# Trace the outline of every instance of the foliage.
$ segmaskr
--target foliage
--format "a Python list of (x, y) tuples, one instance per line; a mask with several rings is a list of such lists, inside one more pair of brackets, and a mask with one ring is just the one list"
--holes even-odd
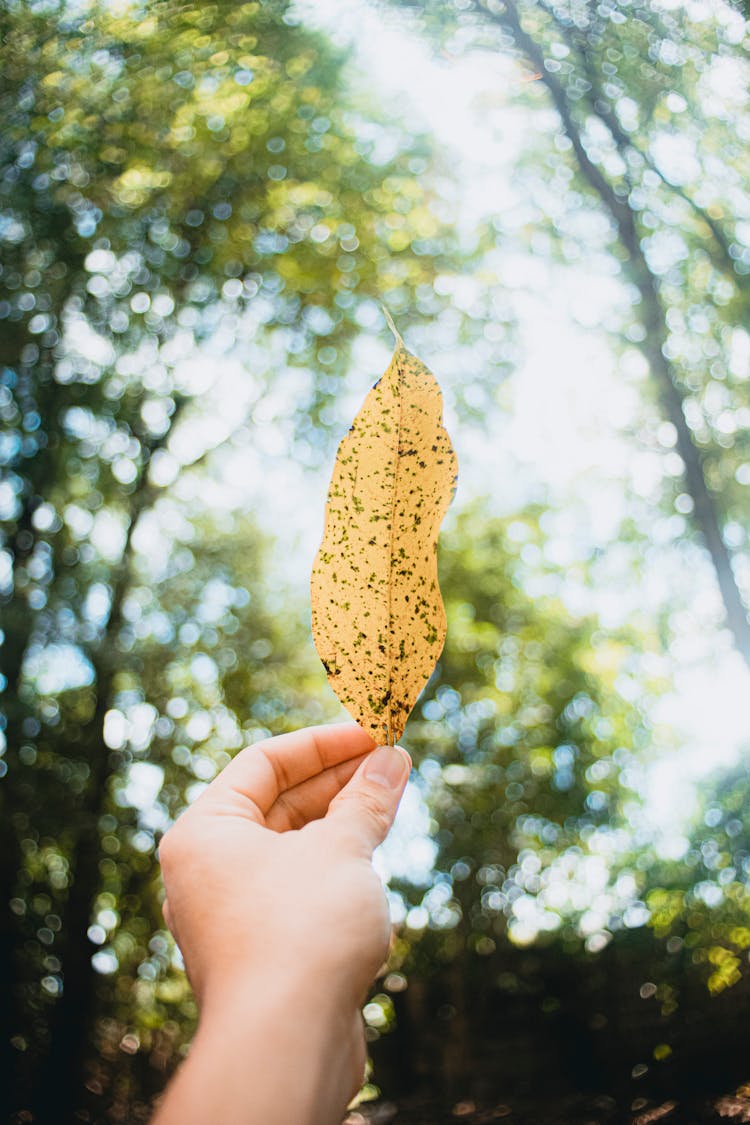
[[(740, 982), (750, 946), (750, 903), (746, 879), (750, 870), (750, 838), (747, 817), (749, 775), (745, 764), (717, 773), (703, 791), (698, 817), (690, 832), (689, 844), (682, 858), (673, 862), (657, 861), (648, 866), (648, 886), (645, 897), (651, 916), (649, 924), (670, 952), (680, 954), (687, 967), (699, 971), (710, 992), (716, 995)], [(679, 982), (670, 982), (669, 1003), (679, 1004), (681, 991)]]
[(535, 510), (506, 519), (492, 518), (481, 505), (461, 513), (441, 549), (441, 577), (449, 623), (447, 647), (421, 704), (421, 720), (409, 726), (408, 745), (418, 759), (435, 831), (437, 877), (423, 899), (431, 926), (461, 958), (468, 950), (489, 953), (507, 933), (521, 945), (563, 927), (574, 948), (585, 936), (591, 949), (601, 949), (636, 899), (635, 886), (617, 879), (624, 872), (623, 840), (630, 837), (629, 816), (637, 802), (638, 761), (656, 739), (646, 706), (633, 703), (661, 687), (644, 669), (655, 639), (641, 634), (606, 632), (594, 617), (576, 618), (553, 596), (531, 597), (527, 590), (531, 556), (540, 557), (544, 541)]

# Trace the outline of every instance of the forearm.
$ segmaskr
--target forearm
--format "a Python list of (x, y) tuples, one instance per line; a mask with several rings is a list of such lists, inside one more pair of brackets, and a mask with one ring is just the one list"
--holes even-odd
[(170, 1086), (152, 1125), (252, 1125), (338, 1125), (362, 1071), (357, 1074), (361, 1028), (359, 1012), (325, 993), (325, 982), (302, 983), (290, 974), (286, 980), (248, 982), (232, 990), (231, 994), (206, 1000), (190, 1054)]

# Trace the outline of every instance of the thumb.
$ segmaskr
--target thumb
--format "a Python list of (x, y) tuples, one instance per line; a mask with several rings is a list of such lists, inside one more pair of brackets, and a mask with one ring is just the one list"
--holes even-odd
[(365, 852), (369, 856), (385, 838), (392, 825), (411, 770), (411, 758), (401, 747), (379, 747), (368, 756), (348, 783), (332, 801), (325, 820), (338, 834), (346, 839), (353, 850)]

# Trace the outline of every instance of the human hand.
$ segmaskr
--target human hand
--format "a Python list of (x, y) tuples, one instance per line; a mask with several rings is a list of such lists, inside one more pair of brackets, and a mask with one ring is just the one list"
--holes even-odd
[[(166, 891), (165, 918), (180, 947), (203, 1014), (197, 1044), (232, 1035), (232, 1022), (261, 1019), (276, 1048), (287, 1046), (293, 1022), (305, 1019), (305, 1051), (312, 1057), (327, 1058), (326, 1039), (335, 1043), (335, 1060), (328, 1057), (328, 1094), (317, 1103), (342, 1108), (361, 1083), (365, 1059), (363, 1028), (359, 1007), (389, 948), (390, 927), (387, 900), (371, 861), (373, 849), (386, 837), (408, 778), (411, 761), (401, 748), (374, 749), (371, 740), (355, 723), (312, 728), (272, 739), (242, 751), (165, 835), (159, 848)], [(335, 1120), (299, 1112), (295, 1122)]]

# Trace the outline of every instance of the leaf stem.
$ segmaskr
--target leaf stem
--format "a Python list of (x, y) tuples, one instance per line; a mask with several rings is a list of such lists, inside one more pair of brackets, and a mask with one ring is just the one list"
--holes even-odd
[(397, 347), (405, 348), (405, 344), (401, 335), (396, 327), (391, 315), (386, 307), (381, 302), (381, 308), (387, 323), (395, 338)]

